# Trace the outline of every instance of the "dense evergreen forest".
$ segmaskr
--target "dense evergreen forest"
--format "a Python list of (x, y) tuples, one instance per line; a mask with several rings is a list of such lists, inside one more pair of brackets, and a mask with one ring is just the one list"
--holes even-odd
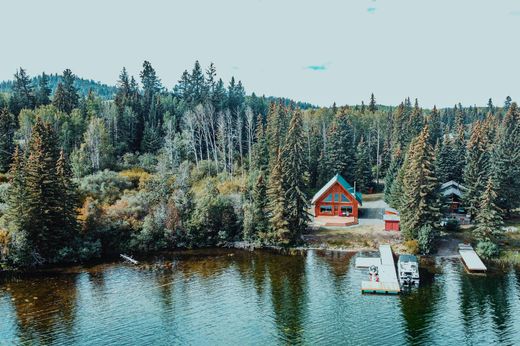
[(227, 83), (218, 78), (213, 64), (204, 69), (197, 61), (191, 71), (186, 70), (173, 88), (164, 86), (151, 64), (145, 61), (137, 79), (122, 68), (116, 88), (100, 85), (76, 78), (68, 68), (61, 76), (42, 75), (31, 79), (21, 67), (15, 74), (13, 82), (1, 84), (4, 91), (0, 96), (0, 170), (3, 174), (0, 186), (0, 259), (11, 266), (32, 266), (56, 263), (83, 261), (129, 252), (138, 253), (183, 247), (220, 246), (233, 241), (243, 240), (260, 245), (292, 246), (299, 243), (307, 227), (310, 197), (337, 172), (363, 193), (384, 191), (386, 202), (401, 211), (402, 230), (405, 240), (416, 242), (423, 254), (430, 251), (441, 228), (439, 224), (443, 204), (438, 191), (441, 183), (454, 179), (468, 187), (463, 199), (476, 223), (474, 234), (480, 252), (486, 256), (496, 256), (504, 218), (509, 218), (520, 205), (520, 111), (508, 96), (502, 106), (495, 106), (490, 98), (486, 107), (422, 108), (417, 100), (406, 99), (395, 107), (378, 105), (374, 96), (359, 105), (320, 108), (286, 99), (247, 95), (241, 82), (233, 78)]

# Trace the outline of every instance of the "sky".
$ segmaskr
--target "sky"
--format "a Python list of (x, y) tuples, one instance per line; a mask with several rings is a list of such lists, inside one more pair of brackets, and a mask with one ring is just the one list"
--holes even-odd
[(168, 89), (172, 88), (185, 69), (191, 69), (196, 59), (204, 66), (215, 63), (219, 76), (228, 81), (233, 75), (242, 81), (248, 93), (282, 96), (323, 106), (361, 103), (374, 93), (378, 103), (395, 105), (406, 97), (417, 98), (423, 107), (450, 106), (460, 102), (466, 105), (485, 105), (490, 96), (498, 106), (509, 95), (515, 100), (520, 99), (520, 0), (199, 0), (182, 1), (150, 0), (144, 1), (122, 0), (15, 0), (3, 1), (0, 7), (0, 22), (3, 29), (0, 47), (0, 80), (10, 79), (18, 67), (22, 66), (29, 74), (54, 73), (69, 68), (79, 76), (114, 85), (122, 66), (137, 77), (144, 60), (149, 60)]

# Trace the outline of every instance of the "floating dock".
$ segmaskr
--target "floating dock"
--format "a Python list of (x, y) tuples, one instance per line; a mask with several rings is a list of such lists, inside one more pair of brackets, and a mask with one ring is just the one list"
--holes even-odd
[(396, 272), (394, 259), (390, 245), (380, 245), (379, 247), (380, 257), (376, 258), (366, 258), (358, 257), (355, 264), (357, 268), (367, 268), (374, 264), (378, 269), (379, 281), (362, 281), (361, 288), (362, 293), (383, 294), (397, 294), (401, 291)]
[(482, 273), (487, 271), (487, 268), (484, 264), (478, 255), (474, 250), (471, 245), (465, 244), (459, 244), (458, 249), (459, 247), (459, 253), (461, 256), (462, 261), (469, 272)]

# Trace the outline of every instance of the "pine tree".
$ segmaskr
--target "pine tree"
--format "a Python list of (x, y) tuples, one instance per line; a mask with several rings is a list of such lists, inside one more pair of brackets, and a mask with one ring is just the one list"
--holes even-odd
[(429, 142), (429, 133), (428, 126), (425, 126), (420, 135), (413, 140), (410, 146), (407, 156), (408, 163), (404, 165), (403, 180), (403, 200), (401, 208), (401, 225), (403, 234), (406, 239), (417, 239), (419, 229), (424, 226), (428, 225), (435, 229), (440, 216), (439, 206), (438, 185), (434, 169), (434, 159), (433, 150)]
[(482, 194), (476, 218), (476, 227), (473, 231), (474, 237), (480, 241), (486, 241), (495, 242), (497, 236), (501, 234), (503, 225), (502, 210), (496, 205), (497, 195), (495, 190), (495, 186), (493, 182), (493, 178), (490, 176), (487, 180), (486, 186)]
[(355, 178), (356, 186), (356, 190), (366, 193), (373, 185), (373, 177), (369, 157), (368, 147), (365, 143), (362, 136), (357, 148), (357, 159), (355, 167), (356, 169), (356, 180)]
[(474, 124), (469, 142), (467, 148), (466, 165), (464, 171), (464, 185), (466, 189), (463, 196), (464, 204), (467, 209), (469, 214), (474, 218), (477, 214), (480, 205), (481, 197), (485, 187), (486, 181), (488, 180), (490, 164), (490, 154), (485, 130), (481, 121), (474, 122)]
[(436, 157), (436, 170), (437, 178), (440, 184), (442, 184), (452, 180), (457, 181), (462, 181), (461, 177), (454, 174), (453, 171), (456, 166), (454, 163), (453, 152), (453, 142), (450, 140), (448, 135), (446, 134), (442, 141), (438, 140), (436, 147), (435, 153)]
[[(353, 183), (356, 178), (356, 149), (354, 145), (353, 132), (353, 127), (348, 115), (341, 111), (335, 118), (333, 123), (329, 131), (329, 138), (327, 143), (326, 162), (328, 174), (332, 176), (338, 173), (344, 177), (348, 182)], [(324, 180), (330, 179), (332, 177), (329, 177)]]
[[(301, 111), (298, 109), (293, 112), (285, 144), (282, 153), (282, 179), (285, 190), (286, 209), (286, 216), (290, 233), (289, 236), (289, 243), (294, 244), (300, 241), (301, 235), (306, 228), (309, 220), (308, 210), (308, 197), (306, 193), (308, 182), (308, 171), (306, 158), (304, 154), (305, 147), (304, 143), (303, 122)], [(281, 243), (286, 243), (284, 239)]]
[(493, 172), (496, 185), (496, 189), (498, 196), (497, 203), (505, 212), (508, 217), (513, 209), (520, 207), (520, 112), (517, 103), (513, 101), (504, 119), (498, 133), (498, 138), (493, 152), (492, 163)]
[(14, 146), (14, 137), (15, 127), (14, 120), (12, 116), (9, 112), (7, 108), (2, 108), (4, 109), (0, 109), (0, 172), (4, 173), (9, 169), (12, 157)]

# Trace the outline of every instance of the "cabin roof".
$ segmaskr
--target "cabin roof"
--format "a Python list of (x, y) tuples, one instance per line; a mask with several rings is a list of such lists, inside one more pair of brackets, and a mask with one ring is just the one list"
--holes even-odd
[(413, 255), (404, 254), (399, 256), (399, 261), (404, 262), (416, 262), (417, 264), (417, 257)]
[(355, 192), (354, 188), (339, 174), (337, 174), (328, 182), (316, 193), (312, 199), (311, 204), (313, 204), (331, 187), (336, 183), (338, 183), (349, 193), (354, 196), (357, 202), (362, 206), (362, 196), (360, 192)]
[(392, 214), (386, 214), (384, 215), (383, 216), (383, 220), (386, 221), (400, 221), (400, 216)]
[(440, 189), (441, 193), (444, 197), (452, 195), (455, 195), (459, 197), (462, 197), (463, 193), (466, 189), (464, 186), (452, 180), (442, 184)]

